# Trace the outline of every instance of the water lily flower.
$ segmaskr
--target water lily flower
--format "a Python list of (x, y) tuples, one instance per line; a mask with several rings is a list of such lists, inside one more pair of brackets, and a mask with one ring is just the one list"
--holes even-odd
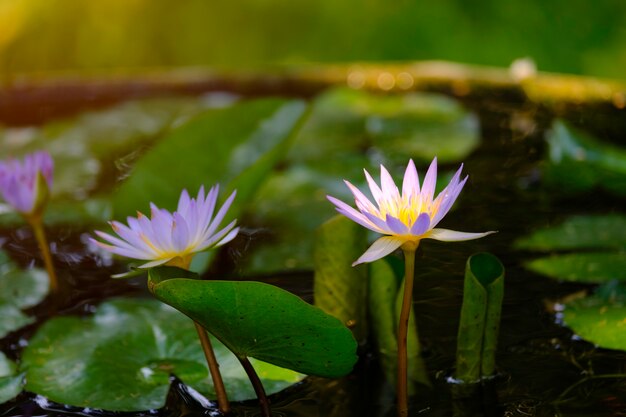
[(30, 216), (38, 214), (42, 211), (48, 198), (50, 188), (52, 187), (54, 166), (53, 161), (49, 153), (44, 151), (38, 151), (25, 156), (23, 161), (11, 158), (4, 161), (0, 161), (0, 193), (3, 199), (17, 211), (26, 216)]
[(442, 241), (462, 241), (480, 238), (495, 232), (469, 233), (439, 228), (435, 227), (449, 211), (467, 181), (467, 176), (461, 180), (462, 164), (448, 185), (434, 198), (437, 173), (437, 158), (433, 159), (420, 188), (418, 173), (413, 160), (409, 161), (404, 176), (401, 193), (387, 170), (381, 164), (381, 185), (379, 186), (365, 169), (365, 175), (372, 195), (376, 204), (372, 203), (360, 190), (349, 182), (344, 181), (354, 195), (357, 209), (331, 196), (326, 196), (336, 207), (337, 211), (366, 228), (385, 235), (374, 242), (371, 246), (353, 265), (368, 262), (372, 262), (385, 256), (406, 244), (411, 244), (416, 247), (422, 239), (434, 239)]
[(110, 222), (112, 229), (119, 237), (99, 231), (94, 232), (107, 243), (91, 239), (98, 246), (110, 252), (129, 258), (150, 261), (140, 266), (140, 268), (149, 268), (164, 264), (182, 267), (187, 266), (195, 253), (217, 247), (227, 243), (235, 237), (239, 230), (235, 219), (225, 227), (218, 231), (219, 225), (224, 218), (236, 195), (236, 190), (231, 194), (214, 217), (219, 188), (216, 184), (205, 197), (204, 186), (200, 187), (196, 198), (190, 198), (187, 190), (183, 190), (179, 199), (177, 210), (172, 213), (151, 203), (151, 218), (139, 212), (137, 218), (127, 217), (128, 226), (116, 221)]

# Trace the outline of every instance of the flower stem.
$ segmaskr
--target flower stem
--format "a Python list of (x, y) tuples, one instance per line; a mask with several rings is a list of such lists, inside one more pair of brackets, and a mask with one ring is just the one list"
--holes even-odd
[(217, 398), (218, 406), (219, 410), (224, 414), (230, 413), (230, 406), (220, 371), (218, 362), (217, 362), (211, 342), (206, 330), (201, 325), (194, 321), (195, 326), (204, 352), (212, 379)]
[(34, 231), (35, 237), (43, 258), (45, 268), (49, 278), (50, 293), (54, 295), (58, 294), (59, 289), (59, 285), (56, 273), (54, 267), (48, 243), (46, 237), (43, 225), (43, 222), (40, 216), (27, 217), (28, 221)]
[(237, 356), (248, 376), (248, 377), (252, 384), (258, 399), (261, 411), (263, 417), (271, 417), (271, 413), (268, 400), (266, 395), (265, 390), (259, 377), (254, 368), (246, 356), (241, 357)]
[(406, 417), (408, 414), (408, 370), (407, 347), (407, 339), (409, 319), (412, 303), (412, 297), (414, 276), (416, 244), (411, 245), (404, 245), (402, 248), (404, 252), (405, 262), (405, 268), (404, 291), (397, 335), (397, 350), (398, 354), (397, 363), (398, 367), (397, 372), (397, 415), (400, 417)]
[[(217, 399), (219, 411), (223, 414), (229, 414), (231, 410), (230, 405), (224, 384), (216, 357), (206, 329), (194, 320), (194, 324), (206, 359), (213, 383)], [(192, 259), (191, 255), (186, 257), (176, 257), (165, 265), (174, 266), (184, 269), (189, 270)]]

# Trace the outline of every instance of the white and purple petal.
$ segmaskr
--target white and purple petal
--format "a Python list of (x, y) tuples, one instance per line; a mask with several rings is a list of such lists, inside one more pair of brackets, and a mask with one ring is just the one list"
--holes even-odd
[(411, 227), (410, 234), (414, 236), (420, 236), (428, 231), (431, 224), (430, 216), (426, 213), (421, 213)]
[(421, 190), (421, 195), (425, 204), (429, 205), (433, 200), (433, 198), (436, 186), (437, 174), (437, 158), (435, 157), (431, 163), (425, 176), (423, 184)]
[(403, 179), (402, 194), (403, 199), (408, 202), (410, 198), (415, 196), (420, 193), (420, 189), (419, 178), (415, 165), (412, 159), (408, 163)]
[(424, 238), (433, 239), (443, 241), (464, 241), (478, 239), (497, 232), (493, 231), (479, 233), (472, 233), (462, 232), (445, 229), (435, 228), (430, 231)]
[(407, 240), (394, 236), (385, 236), (378, 239), (367, 249), (365, 253), (358, 258), (351, 266), (355, 266), (362, 263), (375, 261), (384, 257), (398, 249)]
[(137, 217), (127, 219), (128, 226), (118, 222), (110, 222), (112, 227), (119, 237), (98, 231), (94, 233), (105, 242), (94, 241), (98, 246), (113, 253), (131, 258), (149, 261), (139, 267), (148, 268), (167, 263), (176, 258), (188, 259), (194, 253), (224, 244), (232, 240), (237, 234), (240, 229), (235, 227), (236, 219), (217, 233), (213, 233), (225, 216), (235, 196), (235, 192), (232, 193), (214, 218), (212, 217), (216, 202), (218, 189), (216, 185), (209, 192), (205, 199), (204, 188), (201, 187), (196, 198), (191, 198), (186, 190), (182, 191), (178, 204), (178, 210), (172, 213), (151, 203), (151, 219), (138, 212)]

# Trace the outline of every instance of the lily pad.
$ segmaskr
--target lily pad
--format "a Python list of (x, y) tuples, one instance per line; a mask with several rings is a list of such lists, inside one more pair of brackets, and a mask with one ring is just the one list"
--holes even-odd
[(563, 323), (573, 330), (580, 337), (601, 347), (612, 349), (626, 350), (626, 293), (626, 287), (622, 284), (609, 283), (599, 287), (595, 294), (566, 303), (563, 313)]
[[(207, 110), (193, 117), (184, 124), (173, 130), (135, 164), (129, 177), (116, 192), (113, 198), (114, 215), (119, 218), (135, 214), (138, 208), (146, 207), (150, 201), (166, 209), (174, 209), (182, 188), (195, 192), (201, 185), (210, 186), (217, 183), (224, 185), (234, 181), (233, 185), (240, 189), (235, 205), (229, 212), (235, 218), (238, 214), (238, 210), (257, 188), (260, 181), (271, 170), (281, 157), (283, 148), (297, 125), (306, 107), (302, 101), (291, 101), (276, 99), (264, 99), (240, 103), (228, 108)], [(247, 169), (252, 169), (250, 175), (243, 174)]]
[(535, 231), (529, 235), (518, 240), (515, 244), (516, 248), (541, 251), (587, 249), (619, 249), (626, 248), (626, 216), (617, 214), (609, 214), (605, 215), (583, 216), (574, 216), (567, 219), (559, 225)]
[(560, 225), (538, 230), (518, 240), (515, 244), (516, 248), (523, 249), (550, 252), (581, 250), (573, 253), (554, 253), (550, 256), (540, 258), (525, 262), (525, 266), (531, 270), (556, 279), (571, 281), (591, 283), (600, 283), (609, 281), (613, 279), (626, 280), (626, 255), (623, 250), (626, 246), (626, 216), (618, 214), (582, 216), (574, 216), (567, 219)]
[(591, 283), (604, 283), (615, 279), (626, 282), (626, 253), (579, 253), (550, 256), (529, 261), (524, 264), (528, 269), (553, 278), (567, 281)]
[[(290, 160), (299, 162), (314, 161), (330, 166), (334, 160), (336, 167), (342, 170), (341, 165), (352, 160), (364, 150), (373, 147), (388, 158), (385, 162), (406, 164), (407, 157), (429, 161), (436, 155), (442, 163), (459, 161), (466, 157), (480, 142), (478, 119), (451, 98), (436, 94), (416, 93), (388, 96), (375, 95), (364, 91), (345, 89), (336, 89), (320, 96), (316, 101), (310, 118), (298, 138), (296, 145), (290, 154)], [(329, 161), (327, 155), (335, 156)], [(358, 164), (362, 169), (368, 165)]]
[(188, 276), (188, 272), (169, 267), (160, 267), (149, 270), (149, 287), (156, 297), (187, 315), (200, 324), (238, 356), (255, 358), (279, 366), (307, 374), (328, 377), (340, 377), (350, 372), (356, 361), (356, 342), (350, 331), (338, 319), (307, 303), (298, 297), (277, 287), (259, 282), (245, 281), (210, 281), (175, 277)]
[[(56, 317), (45, 323), (30, 341), (22, 356), (21, 370), (26, 372), (26, 389), (63, 404), (117, 411), (136, 411), (160, 408), (164, 405), (169, 385), (169, 375), (174, 374), (185, 383), (204, 395), (213, 397), (214, 393), (203, 353), (192, 321), (172, 308), (154, 300), (118, 299), (101, 304), (94, 316), (86, 317)], [(214, 339), (214, 346), (225, 380), (226, 388), (233, 400), (255, 399), (254, 391), (238, 361), (222, 344)], [(267, 364), (254, 362), (268, 392), (276, 392), (302, 379), (302, 375)]]
[(9, 333), (33, 322), (35, 319), (23, 313), (22, 310), (36, 305), (42, 301), (48, 293), (49, 287), (49, 282), (47, 274), (45, 271), (35, 268), (24, 270), (20, 269), (13, 263), (5, 252), (0, 251), (0, 339)]
[[(61, 200), (51, 201), (46, 207), (44, 214), (44, 223), (46, 226), (59, 225), (90, 225), (101, 224), (111, 219), (112, 211), (110, 202), (103, 199), (92, 198), (79, 201)], [(26, 223), (25, 219), (19, 214), (13, 211), (8, 206), (6, 212), (1, 209), (2, 204), (0, 202), (0, 227), (10, 227)]]
[(603, 142), (589, 134), (573, 127), (561, 120), (556, 120), (553, 125), (547, 137), (549, 149), (549, 163), (545, 170), (544, 177), (548, 183), (559, 187), (559, 191), (580, 192), (599, 186), (620, 195), (626, 194), (626, 152), (623, 148)]
[(73, 199), (82, 199), (97, 186), (100, 177), (115, 179), (119, 169), (125, 170), (123, 159), (118, 159), (130, 152), (135, 152), (139, 146), (150, 143), (165, 132), (170, 126), (199, 111), (204, 106), (200, 100), (184, 98), (155, 99), (126, 102), (106, 109), (86, 112), (72, 118), (47, 124), (42, 127), (33, 127), (6, 129), (0, 139), (0, 146), (10, 154), (18, 156), (35, 150), (44, 149), (50, 152), (55, 162), (55, 176), (52, 191), (54, 197), (67, 197)]
[(4, 403), (16, 397), (21, 392), (24, 381), (23, 375), (17, 374), (17, 366), (10, 360), (6, 356), (3, 352), (0, 352), (0, 404)]

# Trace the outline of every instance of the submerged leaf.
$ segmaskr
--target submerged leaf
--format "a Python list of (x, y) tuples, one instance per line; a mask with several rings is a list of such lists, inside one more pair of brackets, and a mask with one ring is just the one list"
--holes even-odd
[(181, 311), (202, 325), (238, 356), (251, 357), (286, 368), (307, 374), (328, 377), (342, 376), (350, 372), (356, 361), (356, 343), (350, 331), (337, 319), (288, 292), (264, 283), (247, 281), (208, 281), (178, 278), (172, 278), (172, 269), (152, 268), (149, 274), (149, 286), (157, 298)]
[[(94, 316), (84, 318), (76, 317), (56, 317), (45, 323), (30, 341), (22, 356), (21, 370), (26, 372), (26, 389), (63, 404), (117, 411), (135, 411), (161, 408), (164, 404), (169, 386), (169, 375), (173, 374), (202, 394), (213, 397), (214, 392), (204, 356), (192, 321), (172, 308), (154, 300), (118, 299), (101, 304)], [(233, 400), (255, 399), (254, 391), (238, 361), (222, 344), (214, 340), (213, 345), (224, 376), (226, 388)], [(270, 393), (276, 392), (300, 380), (302, 376), (296, 373), (257, 362), (252, 362), (263, 380), (266, 390)]]

